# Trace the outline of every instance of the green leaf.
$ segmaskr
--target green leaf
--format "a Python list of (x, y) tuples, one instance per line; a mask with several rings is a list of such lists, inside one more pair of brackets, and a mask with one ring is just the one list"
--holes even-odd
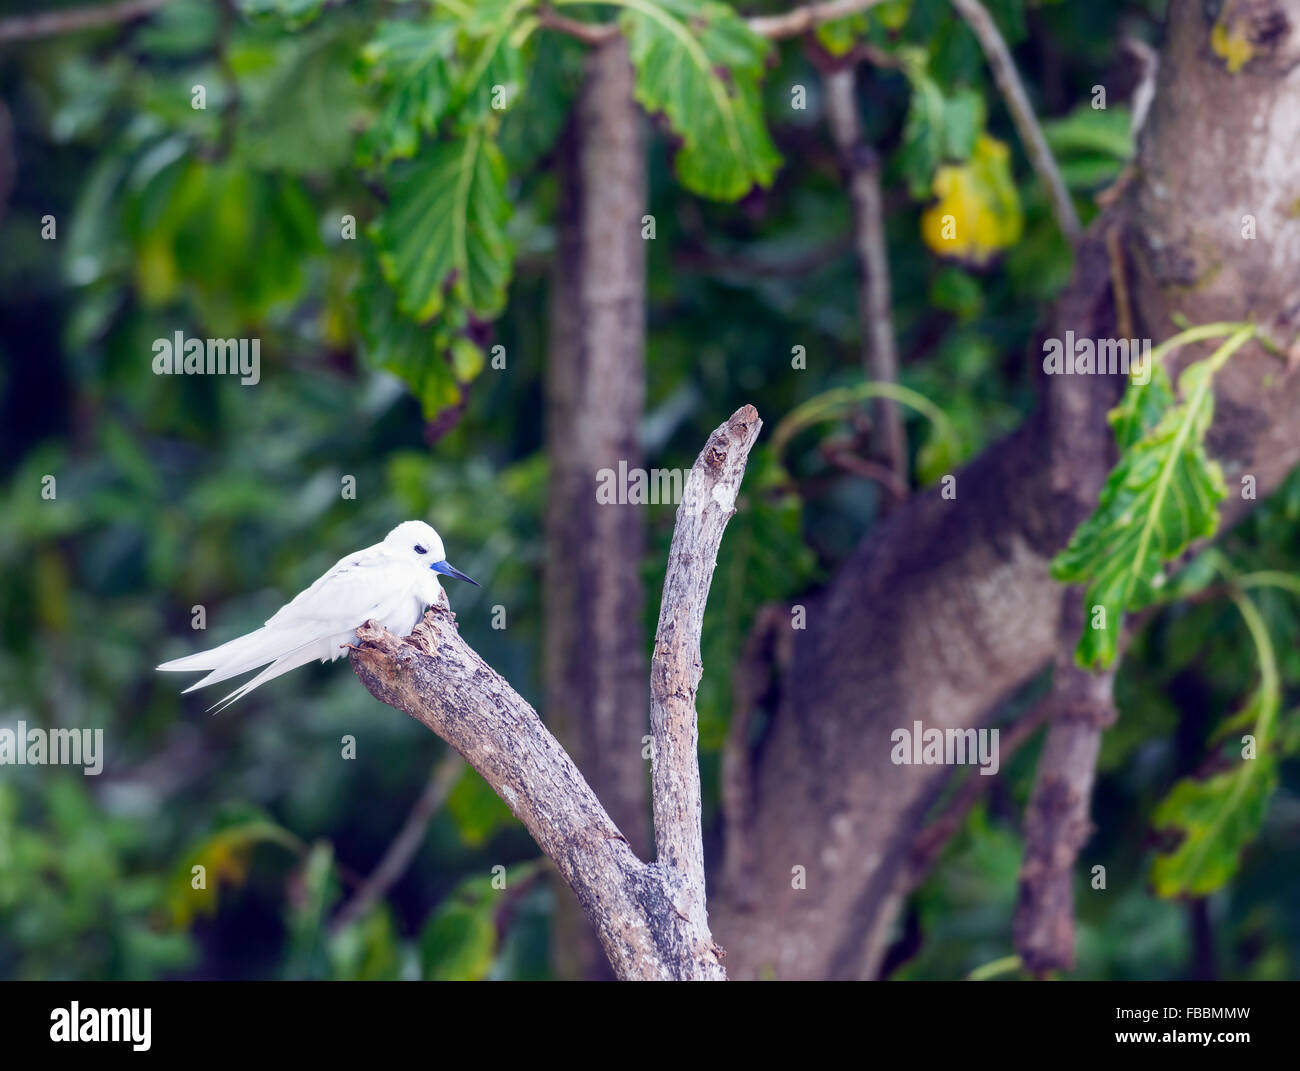
[(294, 41), (290, 59), (275, 65), (268, 76), (240, 78), (241, 91), (246, 107), (240, 107), (240, 150), (248, 161), (259, 169), (318, 174), (340, 167), (348, 161), (353, 145), (353, 120), (362, 114), (362, 93), (349, 68), (356, 49), (353, 41), (340, 36), (315, 33)]
[(325, 924), (327, 913), (340, 894), (332, 845), (326, 841), (317, 841), (311, 848), (291, 887), (288, 918), (288, 947), (284, 972), (286, 978), (323, 978), (329, 976), (329, 953)]
[(460, 402), (460, 392), (449, 364), (442, 354), (446, 331), (417, 324), (400, 314), (396, 305), (396, 296), (382, 277), (377, 265), (367, 258), (363, 265), (362, 278), (358, 288), (359, 330), (363, 344), (363, 355), (370, 366), (391, 372), (405, 382), (420, 403), (426, 419), (433, 419), (443, 410)]
[(565, 124), (582, 81), (585, 50), (578, 42), (564, 35), (546, 34), (538, 40), (528, 66), (526, 86), (503, 115), (497, 141), (513, 175), (520, 175), (530, 169), (554, 144)]
[(425, 926), (420, 935), (420, 949), (425, 980), (469, 981), (482, 980), (491, 968), (496, 952), (496, 929), (490, 913), (478, 906), (453, 903), (438, 910)]
[(398, 294), (400, 311), (420, 323), (442, 313), (448, 290), (456, 301), (481, 318), (491, 318), (503, 309), (512, 266), (512, 251), (504, 226), (511, 210), (505, 192), (506, 170), (498, 149), (482, 129), (475, 129), (459, 140), (444, 141), (428, 147), (420, 159), (396, 166), (391, 184), (391, 201), (373, 227), (384, 274)]
[(1152, 368), (1151, 380), (1144, 386), (1134, 383), (1130, 384), (1121, 401), (1107, 416), (1121, 454), (1133, 447), (1158, 424), (1163, 415), (1176, 403), (1172, 383), (1163, 365), (1157, 365)]
[[(1180, 384), (1185, 400), (1177, 405), (1163, 373), (1156, 372), (1146, 387), (1133, 381), (1112, 420), (1123, 454), (1103, 487), (1096, 511), (1078, 527), (1066, 548), (1053, 560), (1052, 575), (1062, 583), (1086, 583), (1089, 619), (1075, 654), (1083, 667), (1107, 667), (1115, 657), (1124, 613), (1153, 603), (1165, 583), (1164, 565), (1184, 552), (1196, 539), (1212, 537), (1218, 526), (1218, 504), (1227, 494), (1220, 468), (1205, 452), (1205, 437), (1213, 417), (1212, 375), (1253, 332), (1243, 327), (1213, 355), (1186, 370)], [(1103, 627), (1093, 627), (1093, 607), (1105, 608)], [(1154, 387), (1150, 397), (1136, 396)], [(1158, 370), (1156, 352), (1150, 358)]]
[(758, 89), (769, 47), (730, 7), (712, 0), (618, 0), (625, 9), (620, 20), (637, 74), (636, 97), (649, 112), (664, 114), (682, 143), (674, 161), (679, 178), (688, 189), (703, 196), (724, 201), (736, 201), (756, 185), (769, 186), (781, 161), (764, 124)]
[(1275, 647), (1262, 614), (1250, 598), (1239, 591), (1232, 596), (1251, 633), (1260, 666), (1260, 682), (1243, 709), (1220, 726), (1213, 739), (1219, 740), (1250, 727), (1255, 745), (1254, 757), (1236, 756), (1237, 767), (1204, 780), (1189, 778), (1179, 782), (1157, 810), (1153, 820), (1157, 829), (1171, 829), (1182, 835), (1177, 847), (1154, 860), (1151, 878), (1158, 894), (1166, 897), (1184, 895), (1203, 896), (1220, 887), (1236, 872), (1242, 851), (1260, 829), (1270, 796), (1277, 783), (1277, 766), (1273, 745), (1277, 730), (1281, 699), (1279, 670)]
[(237, 5), (243, 14), (254, 17), (277, 16), (285, 21), (290, 29), (301, 27), (315, 18), (324, 6), (326, 0), (236, 0)]
[(912, 0), (886, 0), (867, 11), (822, 23), (813, 31), (817, 40), (832, 56), (843, 56), (851, 52), (857, 43), (869, 37), (873, 26), (878, 26), (884, 30), (896, 32), (902, 28), (911, 13)]
[(477, 772), (468, 766), (447, 798), (447, 809), (454, 819), (464, 842), (471, 847), (480, 847), (500, 829), (514, 827), (516, 820), (509, 808)]
[(986, 122), (986, 108), (982, 95), (973, 89), (964, 89), (947, 96), (926, 69), (926, 57), (924, 51), (910, 49), (902, 51), (904, 70), (913, 88), (903, 132), (899, 161), (911, 195), (919, 200), (929, 197), (936, 170), (944, 163), (963, 163), (970, 158)]
[[(237, 815), (193, 846), (182, 859), (172, 875), (168, 897), (168, 908), (173, 924), (179, 928), (187, 927), (196, 915), (210, 916), (217, 911), (221, 886), (238, 887), (245, 881), (251, 861), (252, 850), (259, 844), (272, 843), (297, 851), (297, 841), (288, 831), (255, 813)], [(195, 867), (203, 868), (196, 875)], [(198, 882), (203, 888), (194, 888)]]
[(471, 46), (462, 74), (457, 83), (453, 103), (459, 127), (465, 129), (483, 122), (497, 111), (493, 106), (496, 87), (504, 88), (507, 103), (517, 95), (523, 80), (523, 58), (514, 38), (520, 14), (531, 5), (531, 0), (477, 0), (462, 26)]
[(1115, 179), (1124, 164), (1133, 154), (1130, 117), (1127, 109), (1120, 107), (1098, 110), (1085, 103), (1063, 118), (1048, 120), (1043, 123), (1043, 132), (1068, 186), (1071, 190), (1085, 190), (1098, 187)]
[(420, 933), (419, 944), (424, 977), (428, 980), (481, 980), (487, 976), (496, 959), (498, 947), (497, 913), (509, 890), (535, 878), (543, 867), (539, 860), (514, 866), (506, 873), (468, 879), (428, 917)]
[(1242, 761), (1237, 769), (1202, 780), (1190, 778), (1180, 781), (1158, 808), (1153, 821), (1157, 828), (1175, 828), (1183, 838), (1174, 850), (1157, 857), (1152, 864), (1152, 882), (1157, 893), (1164, 897), (1206, 895), (1222, 886), (1235, 873), (1241, 853), (1260, 828), (1277, 779), (1276, 764), (1270, 755)]
[(419, 22), (403, 20), (383, 23), (376, 35), (365, 47), (362, 56), (369, 67), (371, 79), (386, 88), (387, 98), (379, 115), (362, 140), (363, 154), (368, 158), (384, 162), (397, 158), (409, 158), (416, 153), (422, 134), (434, 135), (451, 102), (454, 75), (452, 65), (457, 39), (457, 24), (446, 20)]

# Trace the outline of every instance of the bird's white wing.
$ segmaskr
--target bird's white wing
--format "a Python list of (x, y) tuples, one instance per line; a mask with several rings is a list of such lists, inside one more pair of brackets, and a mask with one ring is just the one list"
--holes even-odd
[(169, 671), (209, 670), (207, 675), (184, 691), (189, 692), (271, 663), (276, 663), (256, 679), (256, 684), (318, 657), (323, 660), (338, 656), (334, 641), (371, 618), (382, 619), (397, 610), (403, 600), (410, 600), (409, 569), (375, 546), (345, 557), (269, 619), (263, 627), (213, 649), (167, 662), (157, 668)]
[(409, 566), (394, 559), (377, 545), (345, 557), (266, 621), (266, 628), (291, 630), (311, 624), (323, 626), (321, 635), (356, 627), (381, 613), (398, 596), (409, 597)]

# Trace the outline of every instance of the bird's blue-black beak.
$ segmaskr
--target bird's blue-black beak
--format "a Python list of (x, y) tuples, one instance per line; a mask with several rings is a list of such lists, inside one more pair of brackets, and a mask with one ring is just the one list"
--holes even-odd
[(430, 568), (435, 572), (467, 582), (475, 586), (482, 586), (478, 584), (479, 583), (450, 565), (445, 559), (443, 561), (431, 563)]

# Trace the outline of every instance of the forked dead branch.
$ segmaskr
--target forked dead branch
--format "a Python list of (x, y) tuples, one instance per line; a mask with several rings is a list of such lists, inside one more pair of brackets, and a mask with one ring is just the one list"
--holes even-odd
[(637, 857), (568, 754), (542, 722), (535, 710), (461, 638), (446, 602), (432, 609), (405, 640), (370, 622), (358, 630), (360, 646), (350, 655), (355, 672), (374, 696), (419, 720), (461, 754), (506, 802), (576, 894), (620, 979), (724, 980), (723, 950), (714, 943), (707, 921), (695, 697), (702, 671), (700, 648), (704, 609), (723, 533), (732, 514), (748, 456), (762, 425), (755, 408), (745, 405), (713, 433), (692, 468), (677, 515), (651, 669), (652, 784), (657, 859), (647, 863)]

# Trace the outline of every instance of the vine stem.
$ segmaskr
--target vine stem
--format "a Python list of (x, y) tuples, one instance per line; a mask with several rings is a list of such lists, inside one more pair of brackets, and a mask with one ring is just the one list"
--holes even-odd
[(960, 439), (955, 428), (945, 413), (926, 397), (911, 389), (895, 383), (870, 381), (851, 387), (833, 389), (816, 396), (793, 409), (777, 426), (773, 433), (771, 445), (773, 453), (778, 459), (791, 438), (800, 430), (836, 415), (842, 410), (872, 398), (883, 398), (908, 407), (927, 417), (934, 425), (938, 433), (952, 446), (959, 447)]

